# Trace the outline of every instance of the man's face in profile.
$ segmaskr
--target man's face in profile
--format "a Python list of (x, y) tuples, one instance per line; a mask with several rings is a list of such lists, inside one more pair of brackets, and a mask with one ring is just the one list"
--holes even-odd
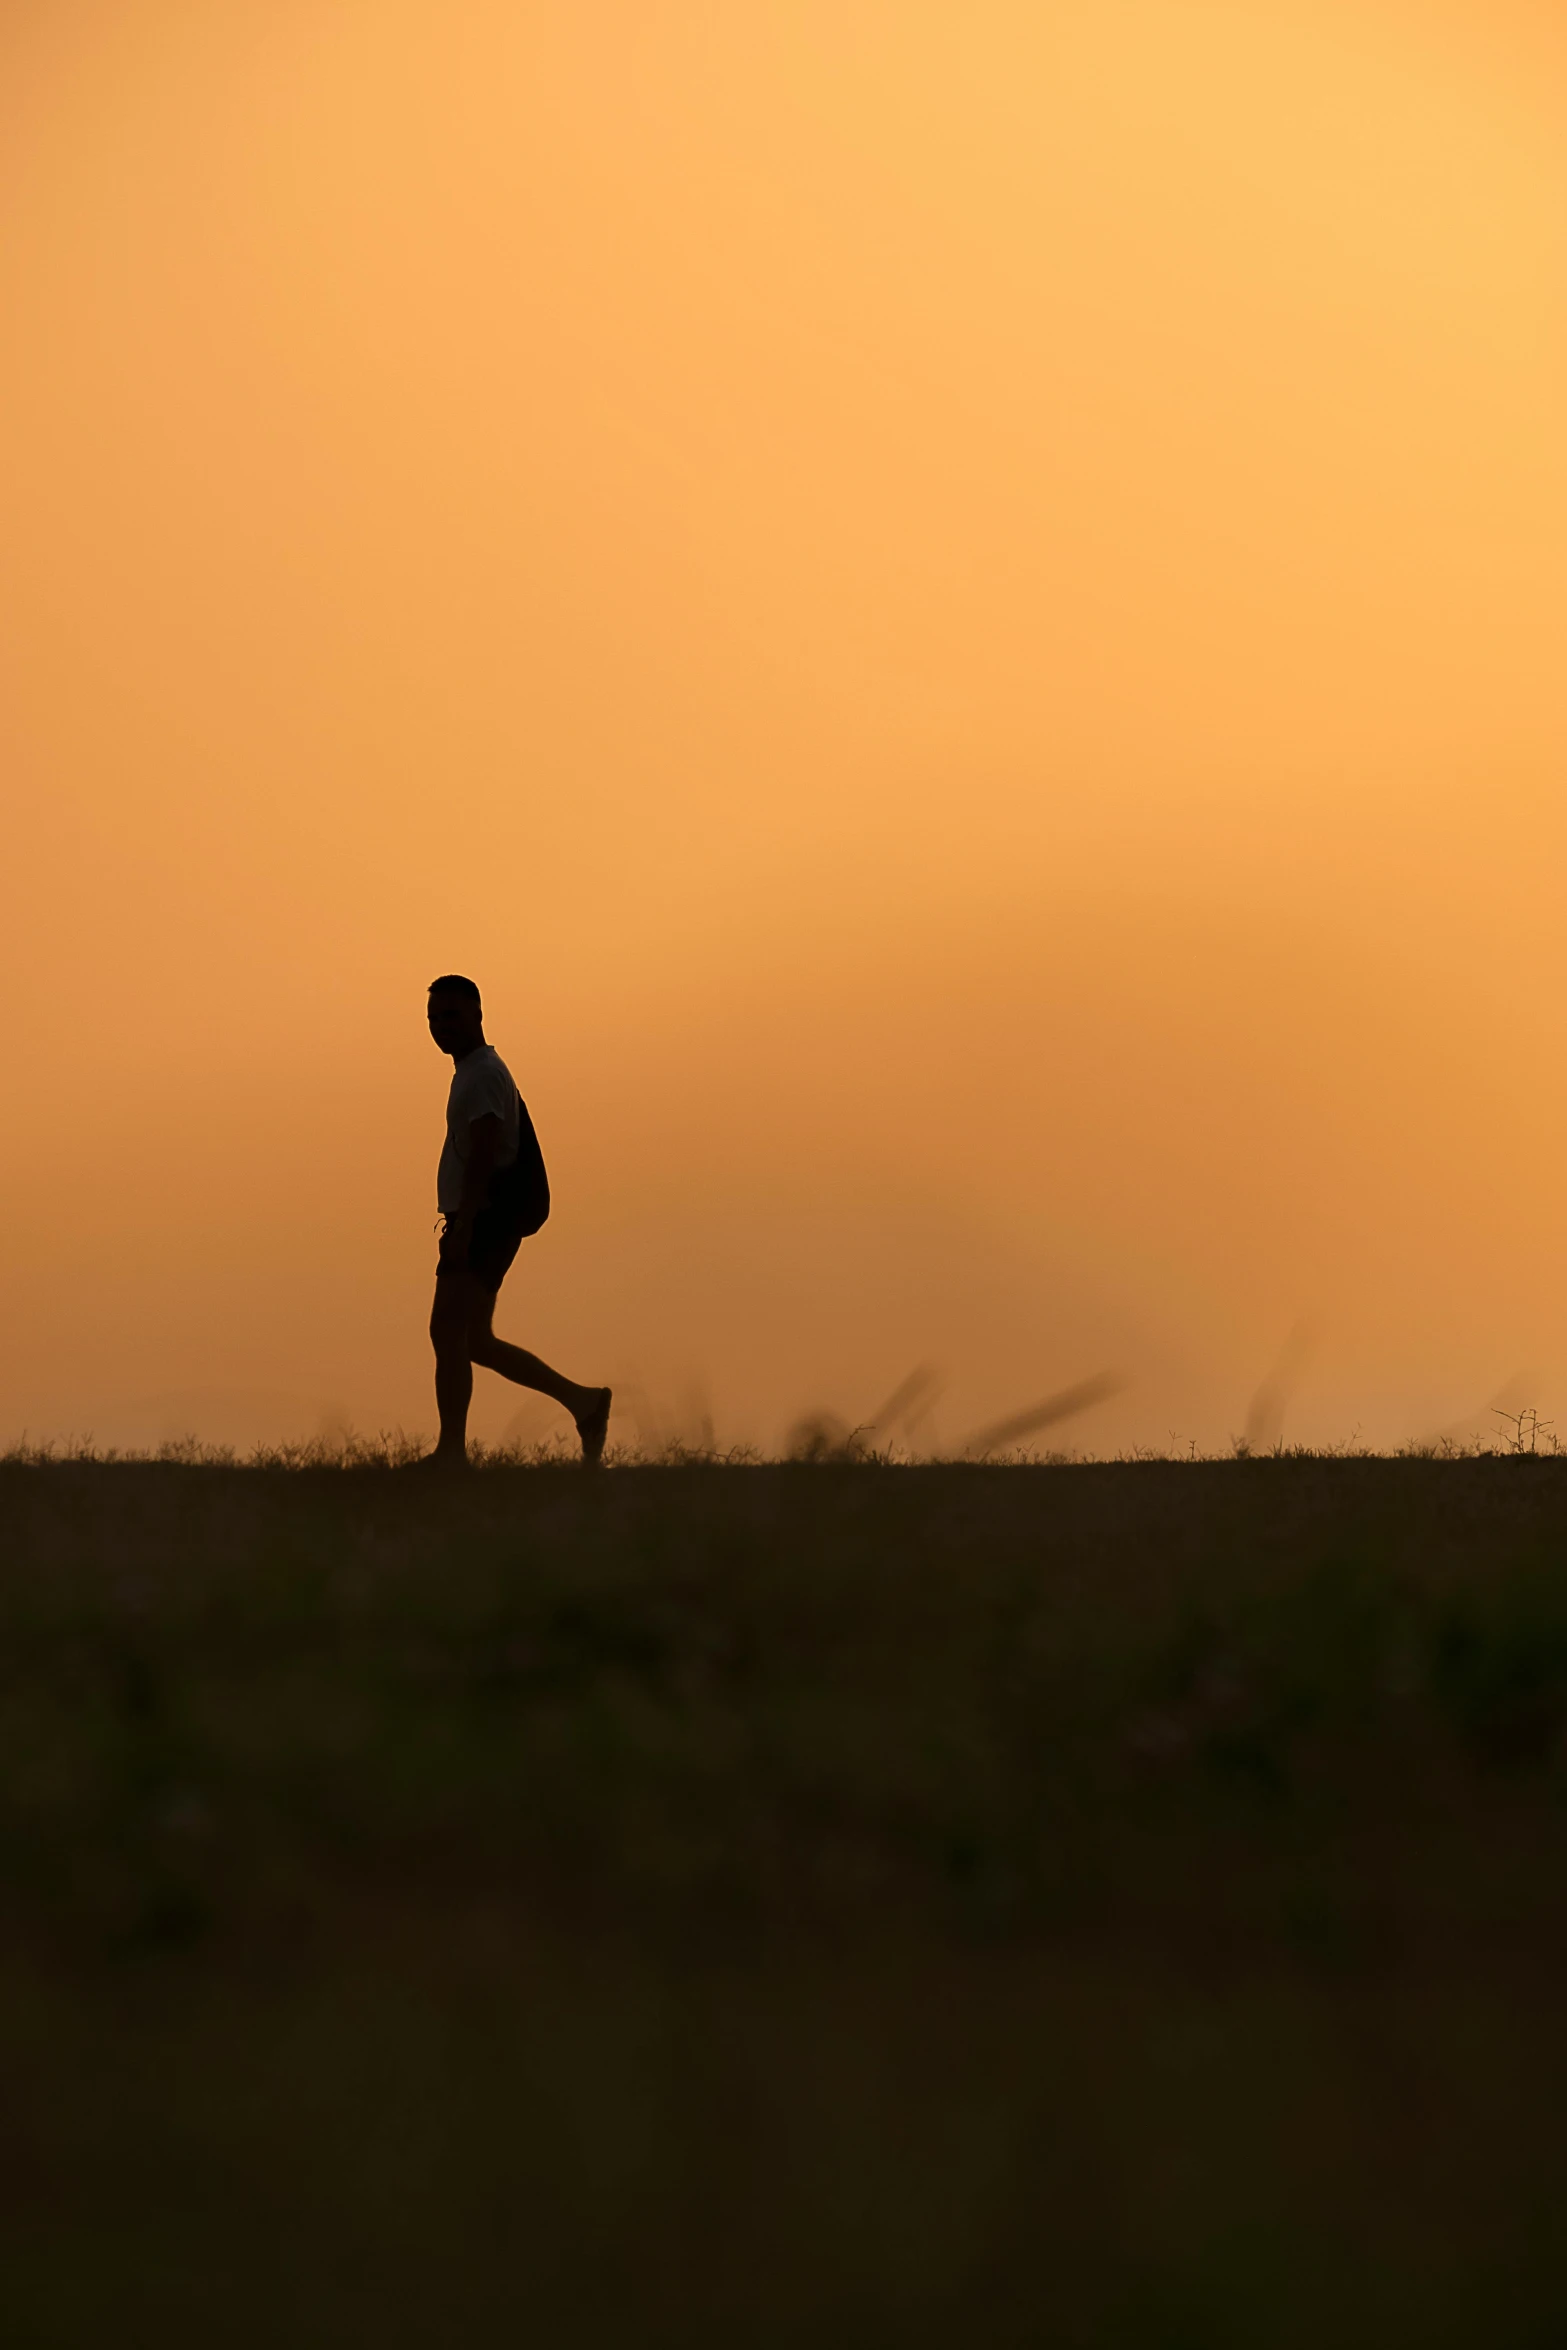
[(468, 998), (439, 992), (430, 994), (428, 1005), (428, 1025), (433, 1039), (442, 1053), (459, 1054), (477, 1045), (482, 1039), (482, 1006)]

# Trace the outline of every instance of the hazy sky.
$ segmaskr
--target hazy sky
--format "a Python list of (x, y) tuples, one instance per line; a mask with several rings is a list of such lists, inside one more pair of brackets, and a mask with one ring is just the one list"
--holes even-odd
[[(508, 1284), (499, 1323), (582, 1379), (639, 1383), (670, 1423), (708, 1394), (720, 1435), (771, 1440), (807, 1405), (863, 1417), (917, 1360), (944, 1368), (943, 1437), (1093, 1370), (1122, 1369), (1126, 1395), (1072, 1431), (1081, 1444), (1225, 1442), (1292, 1329), (1313, 1333), (1286, 1433), (1393, 1441), (1478, 1414), (1502, 1384), (1567, 1416), (1567, 667), (1567, 22), (1548, 0), (394, 0), (11, 0), (0, 19), (0, 703), (6, 788), (0, 1433), (275, 1435), (322, 1419), (430, 1425), (425, 1319), (445, 1075), (421, 1024), (429, 976), (471, 970), (542, 1132), (558, 1208)], [(477, 1434), (511, 1424), (519, 1396), (481, 1376)]]

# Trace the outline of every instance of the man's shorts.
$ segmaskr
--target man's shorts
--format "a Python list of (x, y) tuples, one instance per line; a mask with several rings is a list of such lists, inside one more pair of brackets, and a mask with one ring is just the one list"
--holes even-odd
[(462, 1269), (470, 1271), (490, 1294), (496, 1295), (517, 1254), (524, 1236), (512, 1217), (488, 1205), (476, 1212), (465, 1255), (455, 1261), (447, 1236), (442, 1235), (436, 1276)]

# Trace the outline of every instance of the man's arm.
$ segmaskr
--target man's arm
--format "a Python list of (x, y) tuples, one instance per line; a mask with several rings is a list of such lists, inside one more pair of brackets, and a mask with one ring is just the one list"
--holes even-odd
[(457, 1210), (446, 1219), (447, 1230), (470, 1227), (475, 1214), (485, 1203), (504, 1138), (503, 1122), (496, 1113), (488, 1113), (471, 1122), (461, 1198)]

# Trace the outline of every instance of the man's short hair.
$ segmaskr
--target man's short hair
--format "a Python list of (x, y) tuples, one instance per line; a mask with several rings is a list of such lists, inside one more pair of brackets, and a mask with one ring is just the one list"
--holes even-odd
[(433, 995), (439, 993), (455, 996), (477, 1005), (481, 1004), (480, 990), (475, 982), (465, 976), (449, 974), (439, 977), (430, 983), (428, 994)]

